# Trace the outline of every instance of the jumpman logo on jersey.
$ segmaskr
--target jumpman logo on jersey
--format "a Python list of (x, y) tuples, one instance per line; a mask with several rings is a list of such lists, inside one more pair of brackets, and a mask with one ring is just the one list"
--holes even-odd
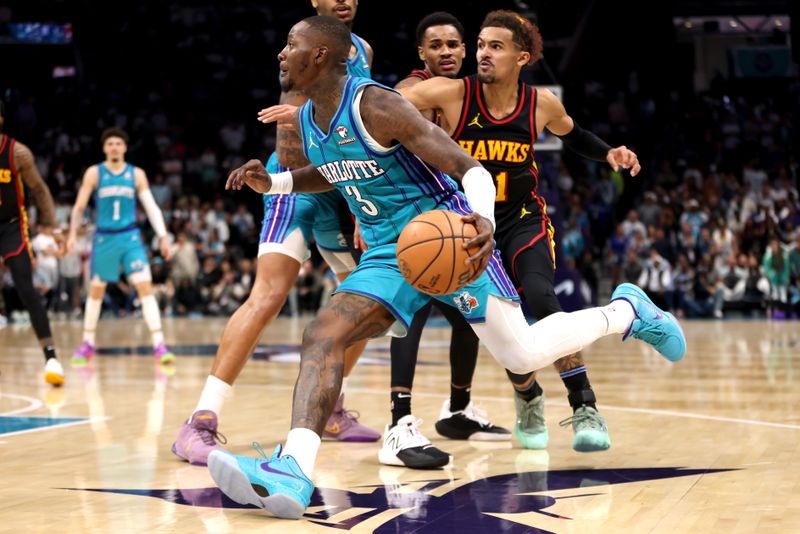
[(309, 143), (310, 147), (320, 147), (314, 141), (312, 134), (309, 134)]
[(472, 120), (472, 121), (468, 123), (468, 126), (478, 126), (479, 128), (483, 128), (483, 126), (479, 123), (479, 119), (480, 115), (479, 112)]
[(530, 215), (533, 213), (526, 209), (526, 205), (521, 208), (521, 212), (520, 219), (524, 218), (526, 215)]

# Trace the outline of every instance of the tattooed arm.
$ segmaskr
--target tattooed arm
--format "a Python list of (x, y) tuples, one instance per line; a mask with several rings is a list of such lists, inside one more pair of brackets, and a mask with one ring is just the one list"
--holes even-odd
[(52, 227), (56, 225), (54, 200), (47, 186), (36, 167), (33, 155), (29, 148), (22, 143), (16, 142), (14, 145), (13, 159), (15, 167), (25, 183), (31, 191), (38, 210), (38, 223), (43, 226)]
[[(279, 121), (277, 125), (276, 144), (276, 151), (278, 158), (280, 164), (291, 169), (300, 168), (309, 164), (308, 160), (305, 158), (297, 124), (295, 120), (289, 121)], [(288, 93), (282, 91), (279, 105), (285, 109), (291, 109), (287, 106), (293, 106), (297, 109), (304, 104), (308, 97), (297, 91), (292, 91)]]
[(338, 399), (344, 373), (344, 352), (347, 347), (355, 343), (384, 333), (396, 319), (382, 304), (368, 298), (350, 293), (339, 293), (333, 296), (328, 306), (322, 309), (315, 320), (307, 326), (304, 332), (301, 351), (302, 356), (299, 375), (294, 390), (292, 418), (292, 428), (308, 428), (321, 435)]

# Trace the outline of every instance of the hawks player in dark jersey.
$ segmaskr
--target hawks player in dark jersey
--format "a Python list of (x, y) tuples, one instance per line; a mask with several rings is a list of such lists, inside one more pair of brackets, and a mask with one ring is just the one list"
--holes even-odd
[[(484, 414), (471, 403), (470, 388), (477, 361), (479, 341), (472, 329), (457, 309), (433, 300), (416, 313), (405, 337), (391, 339), (391, 390), (392, 424), (387, 426), (379, 459), (383, 462), (415, 468), (439, 467), (448, 463), (449, 455), (430, 444), (418, 429), (418, 423), (411, 410), (411, 394), (419, 344), (423, 328), (435, 305), (452, 326), (450, 350), (451, 378), (451, 397), (445, 401), (436, 428), (445, 437), (486, 441), (509, 440), (510, 432), (487, 421)], [(457, 18), (447, 12), (434, 12), (421, 19), (416, 28), (416, 41), (419, 58), (423, 61), (424, 68), (414, 70), (396, 84), (395, 89), (407, 88), (436, 76), (444, 76), (453, 79), (458, 75), (466, 53), (463, 26)], [(422, 114), (437, 125), (441, 120), (439, 110), (423, 110)]]
[(29, 313), (34, 330), (45, 355), (45, 382), (59, 387), (64, 381), (63, 368), (57, 359), (49, 322), (43, 302), (33, 283), (33, 268), (25, 202), (25, 185), (31, 191), (38, 210), (38, 221), (40, 228), (55, 227), (55, 209), (53, 199), (35, 164), (33, 154), (27, 146), (2, 133), (4, 118), (4, 105), (0, 100), (0, 255), (6, 267), (11, 273), (14, 284), (21, 301)]
[[(624, 146), (612, 148), (593, 134), (582, 129), (567, 113), (560, 101), (550, 91), (529, 86), (519, 80), (521, 70), (537, 61), (542, 55), (542, 39), (537, 27), (519, 14), (509, 11), (492, 11), (484, 19), (478, 39), (478, 74), (462, 79), (435, 78), (401, 91), (418, 109), (440, 109), (440, 125), (474, 158), (482, 163), (494, 176), (497, 190), (495, 213), (497, 226), (495, 238), (506, 268), (538, 320), (562, 310), (554, 291), (554, 269), (553, 228), (547, 215), (544, 199), (537, 194), (538, 173), (534, 159), (534, 142), (544, 127), (561, 138), (565, 145), (588, 159), (607, 162), (616, 169), (625, 168), (635, 175), (641, 170), (636, 155)], [(574, 431), (573, 448), (582, 453), (610, 448), (610, 440), (604, 419), (597, 411), (595, 394), (591, 388), (582, 356), (578, 353), (558, 360), (555, 364), (569, 392), (568, 398), (575, 414), (563, 423), (572, 425)], [(517, 391), (515, 402), (517, 413), (515, 433), (523, 447), (538, 449), (547, 447), (548, 435), (543, 413), (544, 395), (533, 375), (526, 377), (510, 375)]]

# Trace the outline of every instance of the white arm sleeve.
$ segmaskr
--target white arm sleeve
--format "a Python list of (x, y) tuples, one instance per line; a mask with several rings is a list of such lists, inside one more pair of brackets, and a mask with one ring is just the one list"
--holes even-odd
[(138, 197), (143, 206), (149, 221), (156, 234), (160, 238), (166, 236), (167, 232), (163, 215), (154, 198), (150, 189), (148, 188), (138, 192)]
[(490, 220), (494, 229), (496, 227), (494, 212), (496, 189), (491, 175), (483, 166), (478, 166), (469, 169), (463, 176), (461, 181), (465, 195), (473, 211)]

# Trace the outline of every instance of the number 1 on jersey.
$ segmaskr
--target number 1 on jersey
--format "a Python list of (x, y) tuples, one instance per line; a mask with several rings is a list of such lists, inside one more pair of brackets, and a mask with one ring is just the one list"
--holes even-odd
[(113, 220), (116, 221), (120, 219), (120, 201), (118, 200), (114, 200), (113, 203)]
[(504, 202), (508, 200), (508, 171), (502, 171), (495, 176), (496, 188), (496, 195), (495, 202)]

